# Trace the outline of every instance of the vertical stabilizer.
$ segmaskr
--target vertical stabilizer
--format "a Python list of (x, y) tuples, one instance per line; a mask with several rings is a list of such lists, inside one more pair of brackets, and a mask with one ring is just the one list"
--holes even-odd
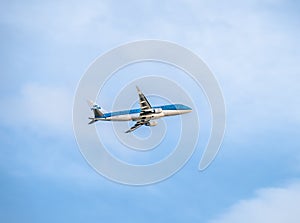
[(95, 118), (99, 118), (99, 117), (103, 116), (103, 112), (100, 106), (98, 105), (94, 102), (90, 100), (87, 100), (88, 104), (89, 105), (91, 110), (94, 112), (94, 116)]

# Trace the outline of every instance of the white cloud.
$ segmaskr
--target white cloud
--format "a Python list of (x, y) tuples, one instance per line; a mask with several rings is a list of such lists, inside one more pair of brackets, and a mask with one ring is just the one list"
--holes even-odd
[(15, 128), (26, 127), (24, 128), (32, 130), (38, 133), (43, 134), (44, 131), (46, 135), (51, 132), (52, 134), (59, 133), (66, 133), (71, 131), (72, 117), (72, 108), (73, 98), (71, 93), (67, 88), (55, 86), (51, 86), (34, 83), (26, 83), (16, 95), (8, 95), (0, 101), (3, 106), (1, 112), (1, 122), (8, 126), (12, 126)]
[(33, 38), (44, 39), (49, 42), (56, 42), (64, 45), (79, 45), (84, 46), (89, 45), (94, 47), (104, 42), (109, 42), (113, 39), (124, 35), (113, 24), (113, 10), (106, 1), (100, 1), (88, 0), (83, 3), (80, 1), (70, 1), (67, 0), (63, 1), (37, 2), (33, 4), (24, 4), (19, 2), (6, 4), (4, 8), (8, 8), (2, 11), (0, 23), (14, 27), (21, 33), (25, 32), (31, 34)]
[(248, 223), (264, 223), (269, 222), (276, 223), (280, 223), (284, 222), (289, 223), (298, 223), (300, 218), (299, 206), (300, 200), (300, 182), (297, 182), (285, 187), (279, 188), (271, 188), (263, 189), (258, 191), (256, 197), (247, 200), (243, 200), (234, 205), (230, 208), (223, 214), (217, 218), (208, 222), (213, 223), (241, 223), (239, 222)]
[[(68, 179), (79, 184), (89, 185), (93, 185), (94, 181), (98, 179), (98, 175), (88, 166), (79, 152), (74, 140), (70, 141), (73, 137), (72, 124), (72, 114), (73, 98), (71, 92), (67, 87), (48, 85), (37, 83), (28, 83), (23, 85), (19, 92), (14, 95), (8, 95), (4, 98), (0, 99), (0, 103), (3, 105), (0, 112), (1, 124), (10, 127), (24, 136), (13, 137), (18, 141), (24, 140), (23, 146), (9, 149), (4, 154), (7, 160), (13, 158), (12, 162), (2, 162), (0, 166), (4, 166), (11, 174), (21, 177), (25, 177), (37, 175), (43, 177), (48, 177), (60, 180)], [(32, 146), (26, 147), (28, 142)]]
[(299, 124), (300, 100), (296, 95), (300, 91), (298, 62), (300, 58), (299, 45), (296, 38), (300, 33), (293, 22), (295, 15), (286, 11), (279, 13), (278, 8), (285, 8), (287, 4), (282, 1), (268, 1), (258, 2), (254, 1), (238, 2), (232, 8), (232, 2), (223, 4), (206, 3), (190, 1), (190, 13), (198, 27), (192, 26), (186, 28), (183, 35), (186, 43), (201, 56), (205, 58), (212, 70), (220, 81), (225, 97), (228, 114), (228, 136), (235, 140), (249, 140), (249, 134), (261, 135), (271, 129), (280, 129), (285, 123)]

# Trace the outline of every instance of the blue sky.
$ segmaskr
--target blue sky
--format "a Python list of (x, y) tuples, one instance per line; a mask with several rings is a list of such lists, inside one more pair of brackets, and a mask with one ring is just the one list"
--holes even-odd
[[(217, 1), (102, 1), (2, 1), (0, 9), (1, 52), (0, 125), (0, 171), (1, 177), (0, 222), (100, 222), (205, 222), (209, 223), (246, 222), (298, 222), (300, 215), (296, 208), (300, 201), (300, 141), (299, 137), (300, 113), (299, 85), (300, 33), (299, 3), (295, 1), (268, 0), (262, 1), (228, 1), (221, 3)], [(172, 41), (190, 49), (205, 61), (218, 79), (223, 91), (227, 109), (227, 130), (219, 155), (209, 168), (201, 173), (197, 170), (202, 151), (200, 145), (185, 167), (169, 179), (160, 183), (143, 187), (124, 186), (110, 181), (96, 173), (81, 156), (72, 131), (72, 103), (78, 81), (89, 65), (96, 57), (121, 44), (139, 39), (159, 39)], [(109, 98), (104, 104), (109, 108)]]

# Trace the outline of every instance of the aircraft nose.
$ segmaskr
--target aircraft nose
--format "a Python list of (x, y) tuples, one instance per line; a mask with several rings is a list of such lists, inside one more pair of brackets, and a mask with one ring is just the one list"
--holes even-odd
[(192, 108), (191, 108), (187, 106), (184, 106), (187, 108), (184, 108), (190, 112), (192, 111)]
[(184, 108), (182, 112), (183, 112), (183, 114), (192, 112), (192, 108), (188, 107), (189, 106), (184, 106)]

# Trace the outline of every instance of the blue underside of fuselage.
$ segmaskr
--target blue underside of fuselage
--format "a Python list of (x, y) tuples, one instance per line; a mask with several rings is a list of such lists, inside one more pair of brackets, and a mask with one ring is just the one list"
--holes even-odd
[[(116, 116), (132, 114), (137, 114), (141, 112), (141, 109), (136, 109), (127, 110), (112, 112), (103, 114), (103, 116), (97, 117), (95, 118), (106, 118)], [(187, 106), (180, 104), (170, 104), (172, 105), (155, 106), (151, 108), (161, 108), (163, 110), (191, 110), (191, 108)]]

